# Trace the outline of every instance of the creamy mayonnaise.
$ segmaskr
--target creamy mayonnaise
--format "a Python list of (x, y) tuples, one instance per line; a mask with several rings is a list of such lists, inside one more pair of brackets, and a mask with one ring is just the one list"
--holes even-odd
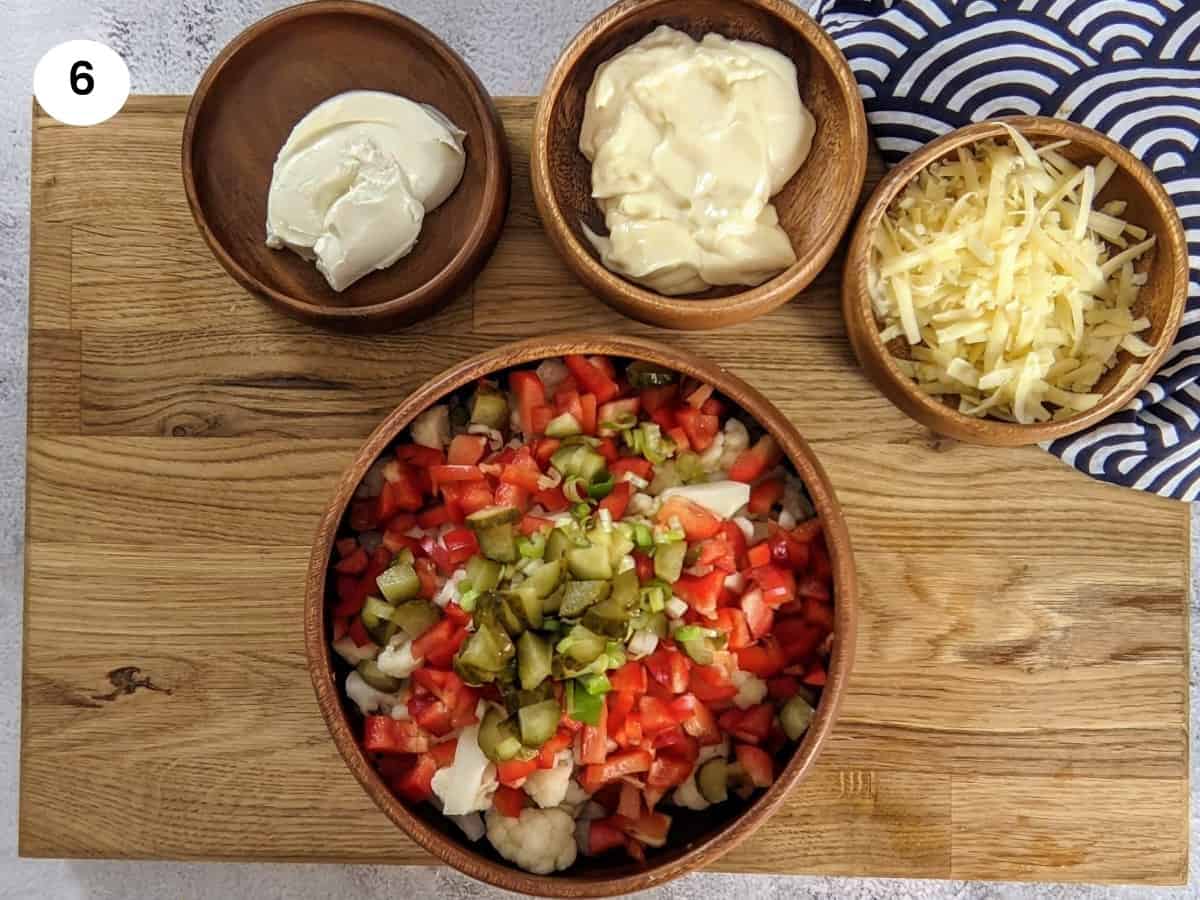
[(313, 109), (296, 125), (276, 158), (268, 202), (267, 244), (274, 248), (286, 247), (314, 262), (334, 290), (341, 291), (372, 271), (389, 267), (412, 250), (418, 239), (425, 214), (440, 205), (455, 190), (465, 170), (464, 132), (433, 108), (394, 94), (374, 91), (353, 91), (330, 98)]
[(579, 149), (592, 163), (592, 195), (605, 214), (609, 236), (587, 233), (608, 268), (665, 295), (700, 292), (713, 285), (759, 285), (796, 261), (795, 253), (770, 200), (798, 170), (810, 151), (815, 121), (801, 101), (794, 64), (774, 49), (709, 33), (700, 42), (664, 24), (599, 67), (588, 93)]

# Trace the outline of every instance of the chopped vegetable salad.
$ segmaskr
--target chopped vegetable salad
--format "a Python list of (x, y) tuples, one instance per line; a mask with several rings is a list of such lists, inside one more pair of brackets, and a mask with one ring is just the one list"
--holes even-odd
[(623, 852), (638, 860), (667, 843), (675, 809), (701, 810), (770, 786), (790, 744), (801, 739), (818, 703), (833, 639), (833, 578), (820, 522), (776, 441), (706, 385), (651, 363), (569, 355), (477, 383), (424, 412), (364, 476), (336, 546), (330, 605), (334, 649), (350, 668), (344, 675), (346, 695), (361, 713), (361, 744), (385, 782), (407, 802), (434, 804), (474, 842), (486, 838), (502, 857), (536, 874), (564, 870), (583, 855)]

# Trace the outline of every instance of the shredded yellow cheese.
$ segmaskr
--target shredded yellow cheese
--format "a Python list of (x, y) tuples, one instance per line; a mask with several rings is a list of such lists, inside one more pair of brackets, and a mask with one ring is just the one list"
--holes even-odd
[(1154, 236), (1122, 219), (1124, 201), (1096, 202), (1117, 167), (1109, 158), (1081, 167), (1059, 153), (1066, 141), (1037, 148), (1007, 125), (1010, 142), (983, 141), (923, 170), (891, 206), (874, 238), (870, 293), (884, 342), (905, 338), (912, 360), (901, 360), (901, 369), (931, 395), (957, 397), (960, 412), (1029, 424), (1067, 417), (1092, 408), (1102, 396), (1092, 390), (1122, 350), (1142, 358), (1154, 349), (1137, 335), (1151, 324), (1132, 312), (1146, 275), (1135, 273), (1134, 264), (1155, 244)]

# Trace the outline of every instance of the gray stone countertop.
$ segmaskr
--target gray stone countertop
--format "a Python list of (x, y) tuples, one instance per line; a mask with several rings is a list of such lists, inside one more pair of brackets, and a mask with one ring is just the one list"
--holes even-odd
[[(444, 868), (409, 868), (364, 866), (30, 861), (16, 859), (24, 479), (24, 429), (31, 85), (34, 66), (45, 50), (67, 39), (84, 38), (105, 42), (123, 56), (131, 70), (134, 93), (190, 93), (210, 59), (242, 28), (289, 3), (277, 0), (0, 0), (4, 52), (0, 58), (0, 119), (6, 138), (0, 147), (0, 367), (0, 898), (289, 898), (498, 897), (503, 895)], [(462, 53), (494, 94), (534, 94), (563, 44), (608, 0), (387, 0), (387, 4), (424, 23)], [(1155, 898), (1200, 896), (1195, 836), (1200, 830), (1193, 779), (1191, 885), (1165, 889), (697, 874), (641, 897), (706, 899), (727, 897), (952, 898)], [(1192, 758), (1198, 757), (1197, 677), (1200, 657), (1200, 611), (1192, 598), (1191, 718)]]

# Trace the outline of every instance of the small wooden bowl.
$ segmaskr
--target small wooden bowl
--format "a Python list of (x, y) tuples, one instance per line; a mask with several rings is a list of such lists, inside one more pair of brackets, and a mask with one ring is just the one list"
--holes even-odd
[[(1011, 117), (978, 123), (955, 130), (908, 156), (882, 179), (860, 216), (847, 255), (842, 291), (843, 313), (851, 345), (866, 374), (892, 402), (919, 423), (945, 436), (972, 443), (1008, 447), (1043, 442), (1076, 433), (1123, 409), (1149, 381), (1172, 346), (1184, 312), (1188, 279), (1188, 256), (1184, 231), (1172, 201), (1152, 172), (1128, 150), (1095, 130), (1067, 121), (1046, 117)], [(1000, 123), (1004, 121), (1038, 145), (1068, 138), (1073, 144), (1060, 152), (1075, 162), (1095, 163), (1104, 155), (1116, 162), (1118, 169), (1096, 200), (1096, 206), (1117, 199), (1129, 202), (1124, 218), (1157, 236), (1157, 243), (1137, 264), (1138, 271), (1148, 272), (1148, 283), (1141, 289), (1134, 313), (1151, 319), (1151, 330), (1141, 336), (1156, 349), (1142, 361), (1121, 349), (1116, 366), (1103, 376), (1094, 391), (1106, 394), (1094, 408), (1068, 419), (1034, 424), (1018, 424), (990, 418), (982, 419), (961, 414), (949, 401), (926, 394), (896, 365), (895, 358), (907, 356), (907, 344), (901, 337), (885, 347), (870, 301), (868, 282), (872, 238), (888, 208), (915, 176), (932, 163), (956, 153), (957, 149), (987, 138), (1006, 140), (1007, 134)], [(1130, 367), (1140, 364), (1135, 374)]]
[[(620, 312), (647, 323), (676, 329), (709, 329), (745, 321), (770, 311), (798, 295), (826, 265), (847, 227), (863, 186), (867, 154), (867, 130), (863, 108), (852, 72), (837, 46), (808, 15), (786, 0), (622, 0), (590, 22), (563, 52), (546, 82), (536, 114), (531, 165), (534, 196), (548, 236), (569, 267), (588, 288)], [(591, 197), (591, 165), (578, 147), (586, 97), (598, 66), (663, 23), (699, 39), (710, 32), (767, 45), (783, 53), (795, 63), (803, 102), (817, 121), (811, 153), (799, 171), (772, 200), (796, 252), (797, 263), (759, 287), (726, 287), (681, 297), (669, 297), (640, 286), (606, 269), (584, 234), (584, 223), (596, 233), (607, 234), (603, 216)]]
[[(467, 63), (437, 37), (411, 19), (368, 3), (327, 0), (287, 8), (256, 23), (236, 37), (209, 66), (191, 101), (183, 135), (182, 172), (189, 205), (201, 233), (219, 262), (242, 286), (274, 303), (289, 314), (311, 323), (358, 331), (377, 331), (416, 321), (450, 301), (481, 269), (497, 241), (507, 212), (510, 186), (510, 162), (501, 124), (489, 95)], [(339, 294), (331, 289), (312, 263), (287, 250), (272, 250), (265, 245), (267, 201), (275, 158), (294, 125), (318, 103), (342, 92), (360, 89), (388, 91), (435, 106), (466, 132), (466, 172), (453, 195), (425, 219), (418, 244), (411, 254), (386, 270), (370, 274)]]
[[(458, 364), (410, 395), (370, 436), (344, 474), (318, 528), (310, 560), (305, 601), (305, 636), (308, 664), (320, 708), (337, 747), (350, 769), (382, 811), (425, 849), (466, 874), (505, 889), (533, 895), (564, 897), (602, 897), (644, 890), (707, 865), (748, 837), (785, 799), (790, 789), (807, 776), (831, 731), (853, 662), (857, 621), (857, 582), (849, 533), (832, 486), (811, 449), (788, 420), (758, 391), (712, 362), (656, 342), (636, 338), (565, 334), (508, 344)], [(699, 814), (675, 809), (670, 850), (655, 852), (644, 866), (615, 857), (581, 858), (568, 873), (552, 876), (532, 875), (504, 862), (483, 838), (477, 845), (467, 841), (458, 828), (427, 804), (411, 807), (397, 798), (367, 761), (351, 725), (352, 705), (344, 702), (330, 650), (328, 611), (333, 586), (327, 583), (333, 545), (348, 506), (367, 469), (419, 413), (452, 392), (484, 376), (547, 358), (573, 353), (614, 355), (647, 360), (708, 382), (752, 416), (778, 440), (806, 486), (823, 525), (834, 573), (836, 636), (825, 689), (810, 728), (773, 785), (746, 805), (732, 801)]]

